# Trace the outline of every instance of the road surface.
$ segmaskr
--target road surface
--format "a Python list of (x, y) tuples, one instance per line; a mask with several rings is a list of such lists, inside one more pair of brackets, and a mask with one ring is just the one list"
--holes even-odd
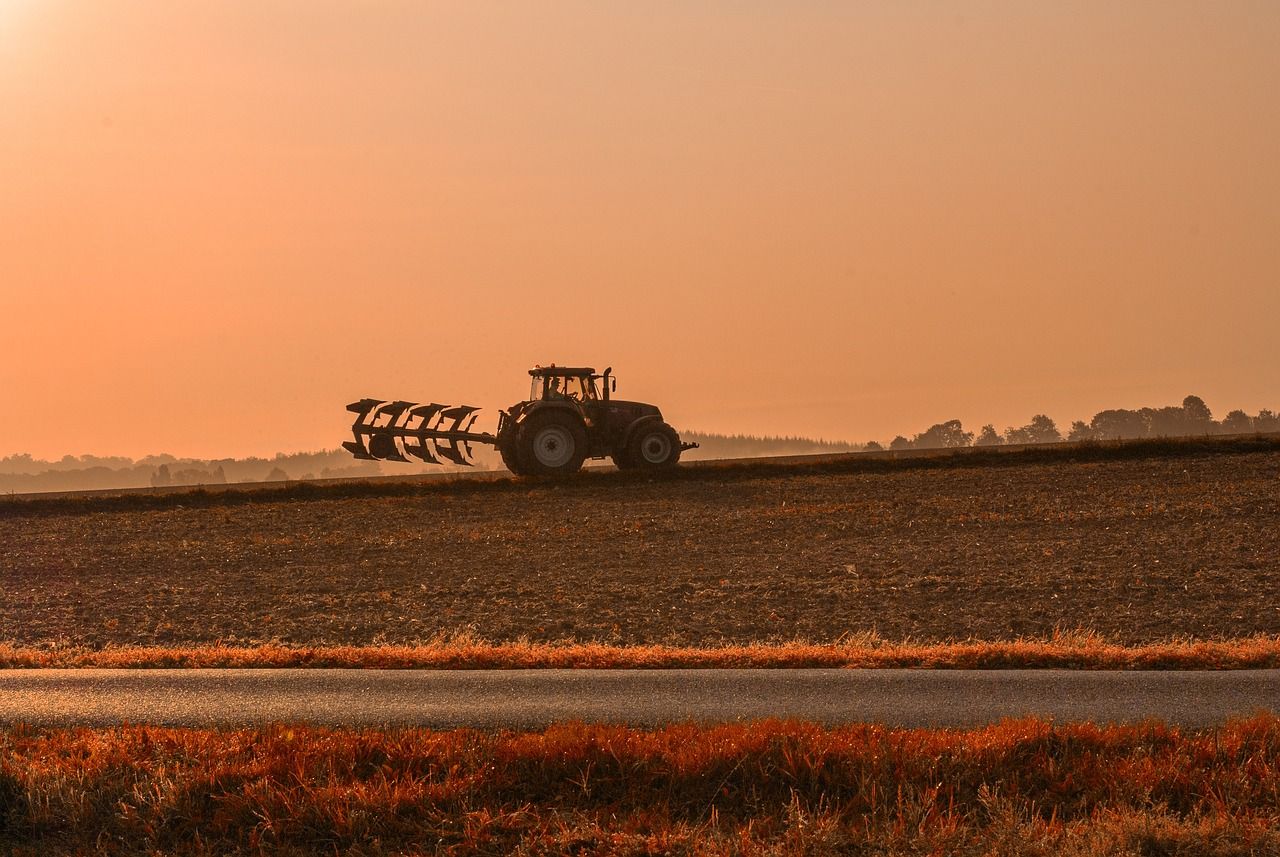
[(350, 726), (415, 725), (431, 727), (536, 728), (564, 719), (648, 726), (681, 721), (720, 722), (769, 717), (806, 719), (826, 723), (875, 722), (903, 726), (969, 726), (1035, 714), (1059, 721), (1131, 722), (1151, 718), (1197, 728), (1265, 710), (1280, 711), (1280, 670), (1119, 672), (1046, 670), (538, 670), (136, 669), (0, 670), (0, 722), (56, 726), (131, 723), (184, 726), (235, 726), (276, 720)]

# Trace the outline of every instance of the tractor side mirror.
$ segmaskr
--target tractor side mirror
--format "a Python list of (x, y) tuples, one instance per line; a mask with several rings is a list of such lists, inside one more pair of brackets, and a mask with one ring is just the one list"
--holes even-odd
[(611, 392), (616, 392), (616, 387), (617, 385), (616, 378), (610, 378), (610, 386)]

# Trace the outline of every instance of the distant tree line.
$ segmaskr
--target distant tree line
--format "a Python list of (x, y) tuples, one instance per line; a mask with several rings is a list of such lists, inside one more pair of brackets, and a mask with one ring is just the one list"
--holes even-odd
[[(439, 466), (356, 461), (344, 450), (336, 449), (259, 458), (203, 460), (155, 454), (135, 461), (127, 457), (67, 456), (52, 461), (37, 459), (27, 453), (0, 457), (0, 493), (14, 493), (211, 484), (381, 475), (386, 467), (392, 473), (440, 472)], [(1267, 408), (1252, 416), (1239, 409), (1216, 421), (1201, 397), (1187, 396), (1179, 407), (1101, 410), (1089, 422), (1073, 421), (1064, 435), (1048, 415), (1035, 415), (1026, 425), (998, 430), (989, 423), (976, 432), (966, 430), (958, 418), (939, 423), (910, 438), (898, 435), (889, 444), (889, 449), (918, 449), (1134, 438), (1171, 437), (1280, 431), (1280, 416)], [(702, 445), (685, 458), (733, 458), (884, 449), (878, 441), (860, 444), (795, 437), (767, 437), (684, 432), (682, 438)], [(476, 469), (495, 469), (501, 466), (491, 448), (476, 448)]]
[[(1252, 416), (1241, 410), (1230, 411), (1222, 420), (1216, 420), (1201, 397), (1191, 395), (1184, 399), (1181, 406), (1135, 409), (1111, 409), (1098, 412), (1089, 422), (1074, 420), (1064, 436), (1049, 415), (1035, 415), (1025, 426), (1007, 428), (1001, 433), (991, 424), (984, 425), (977, 433), (965, 430), (960, 420), (955, 419), (936, 424), (909, 439), (901, 435), (894, 438), (888, 446), (892, 450), (964, 447), (971, 446), (986, 447), (1010, 444), (1033, 444), (1054, 442), (1169, 437), (1188, 437), (1219, 434), (1244, 434), (1280, 431), (1280, 415), (1267, 408)], [(878, 443), (872, 442), (867, 449), (881, 448)]]
[(154, 454), (135, 461), (126, 457), (68, 456), (52, 461), (37, 459), (27, 453), (0, 458), (0, 493), (15, 493), (216, 484), (355, 476), (377, 476), (382, 472), (377, 462), (356, 461), (343, 449), (306, 453), (280, 454), (271, 458), (257, 458), (204, 460)]
[(865, 448), (860, 444), (790, 436), (759, 436), (740, 434), (731, 435), (681, 430), (680, 435), (681, 441), (698, 443), (700, 448), (684, 453), (682, 460), (737, 458), (794, 455), (858, 451)]

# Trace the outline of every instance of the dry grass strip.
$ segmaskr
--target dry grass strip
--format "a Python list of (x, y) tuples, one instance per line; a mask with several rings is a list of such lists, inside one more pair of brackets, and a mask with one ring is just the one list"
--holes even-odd
[(655, 730), (565, 724), (534, 732), (330, 729), (282, 724), (239, 730), (190, 730), (137, 726), (103, 729), (0, 730), (0, 852), (8, 854), (628, 854), (755, 855), (832, 854), (971, 855), (1276, 855), (1280, 850), (1280, 719), (1261, 716), (1205, 731), (1179, 730), (1152, 723), (1133, 726), (1055, 725), (1028, 718), (971, 730), (906, 730), (867, 725), (826, 729), (803, 723), (772, 721), (714, 726), (677, 725)]
[(287, 668), (484, 669), (592, 668), (597, 669), (735, 668), (864, 668), (981, 669), (1047, 668), (1093, 670), (1259, 669), (1280, 667), (1280, 637), (1263, 636), (1221, 641), (1179, 640), (1125, 647), (1088, 631), (1057, 632), (1047, 640), (973, 641), (936, 644), (885, 641), (870, 633), (830, 643), (796, 642), (699, 648), (657, 645), (619, 646), (602, 643), (489, 642), (461, 632), (412, 645), (295, 646), (275, 644), (257, 646), (133, 647), (125, 646), (94, 649), (69, 646), (31, 648), (0, 644), (0, 668)]

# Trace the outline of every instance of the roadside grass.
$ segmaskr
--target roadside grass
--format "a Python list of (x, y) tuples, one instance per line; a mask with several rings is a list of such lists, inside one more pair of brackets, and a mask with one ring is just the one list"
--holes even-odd
[(1280, 637), (1262, 636), (1220, 641), (1175, 640), (1135, 646), (1116, 645), (1095, 632), (1080, 630), (1058, 632), (1048, 639), (922, 643), (886, 641), (873, 634), (861, 634), (830, 643), (795, 642), (714, 647), (622, 646), (598, 642), (489, 642), (463, 632), (412, 645), (297, 646), (277, 644), (254, 646), (122, 647), (88, 648), (70, 646), (22, 647), (0, 642), (0, 668), (276, 668), (505, 669), (838, 668), (1001, 669), (1028, 668), (1094, 670), (1216, 670), (1280, 668)]
[(1265, 434), (1072, 442), (1029, 445), (1002, 451), (1000, 447), (848, 453), (810, 462), (768, 458), (720, 462), (706, 461), (666, 471), (585, 471), (566, 478), (553, 477), (469, 479), (464, 476), (442, 480), (386, 482), (356, 479), (321, 484), (298, 482), (279, 487), (225, 488), (93, 496), (7, 498), (0, 495), (0, 519), (126, 511), (238, 506), (248, 504), (399, 497), (423, 497), (528, 490), (530, 486), (543, 485), (583, 489), (640, 482), (718, 482), (817, 474), (874, 473), (929, 469), (1018, 466), (1022, 465), (1268, 453), (1280, 452), (1280, 433)]
[(862, 854), (1140, 855), (1280, 854), (1280, 718), (1260, 715), (1212, 730), (1181, 730), (1153, 723), (1132, 726), (1056, 725), (1028, 718), (970, 730), (907, 730), (868, 725), (828, 728), (784, 720), (713, 726), (677, 725), (655, 730), (565, 723), (537, 732), (346, 730), (279, 724), (233, 731), (138, 727), (0, 730), (0, 849), (6, 853), (183, 854), (694, 854), (705, 855)]

